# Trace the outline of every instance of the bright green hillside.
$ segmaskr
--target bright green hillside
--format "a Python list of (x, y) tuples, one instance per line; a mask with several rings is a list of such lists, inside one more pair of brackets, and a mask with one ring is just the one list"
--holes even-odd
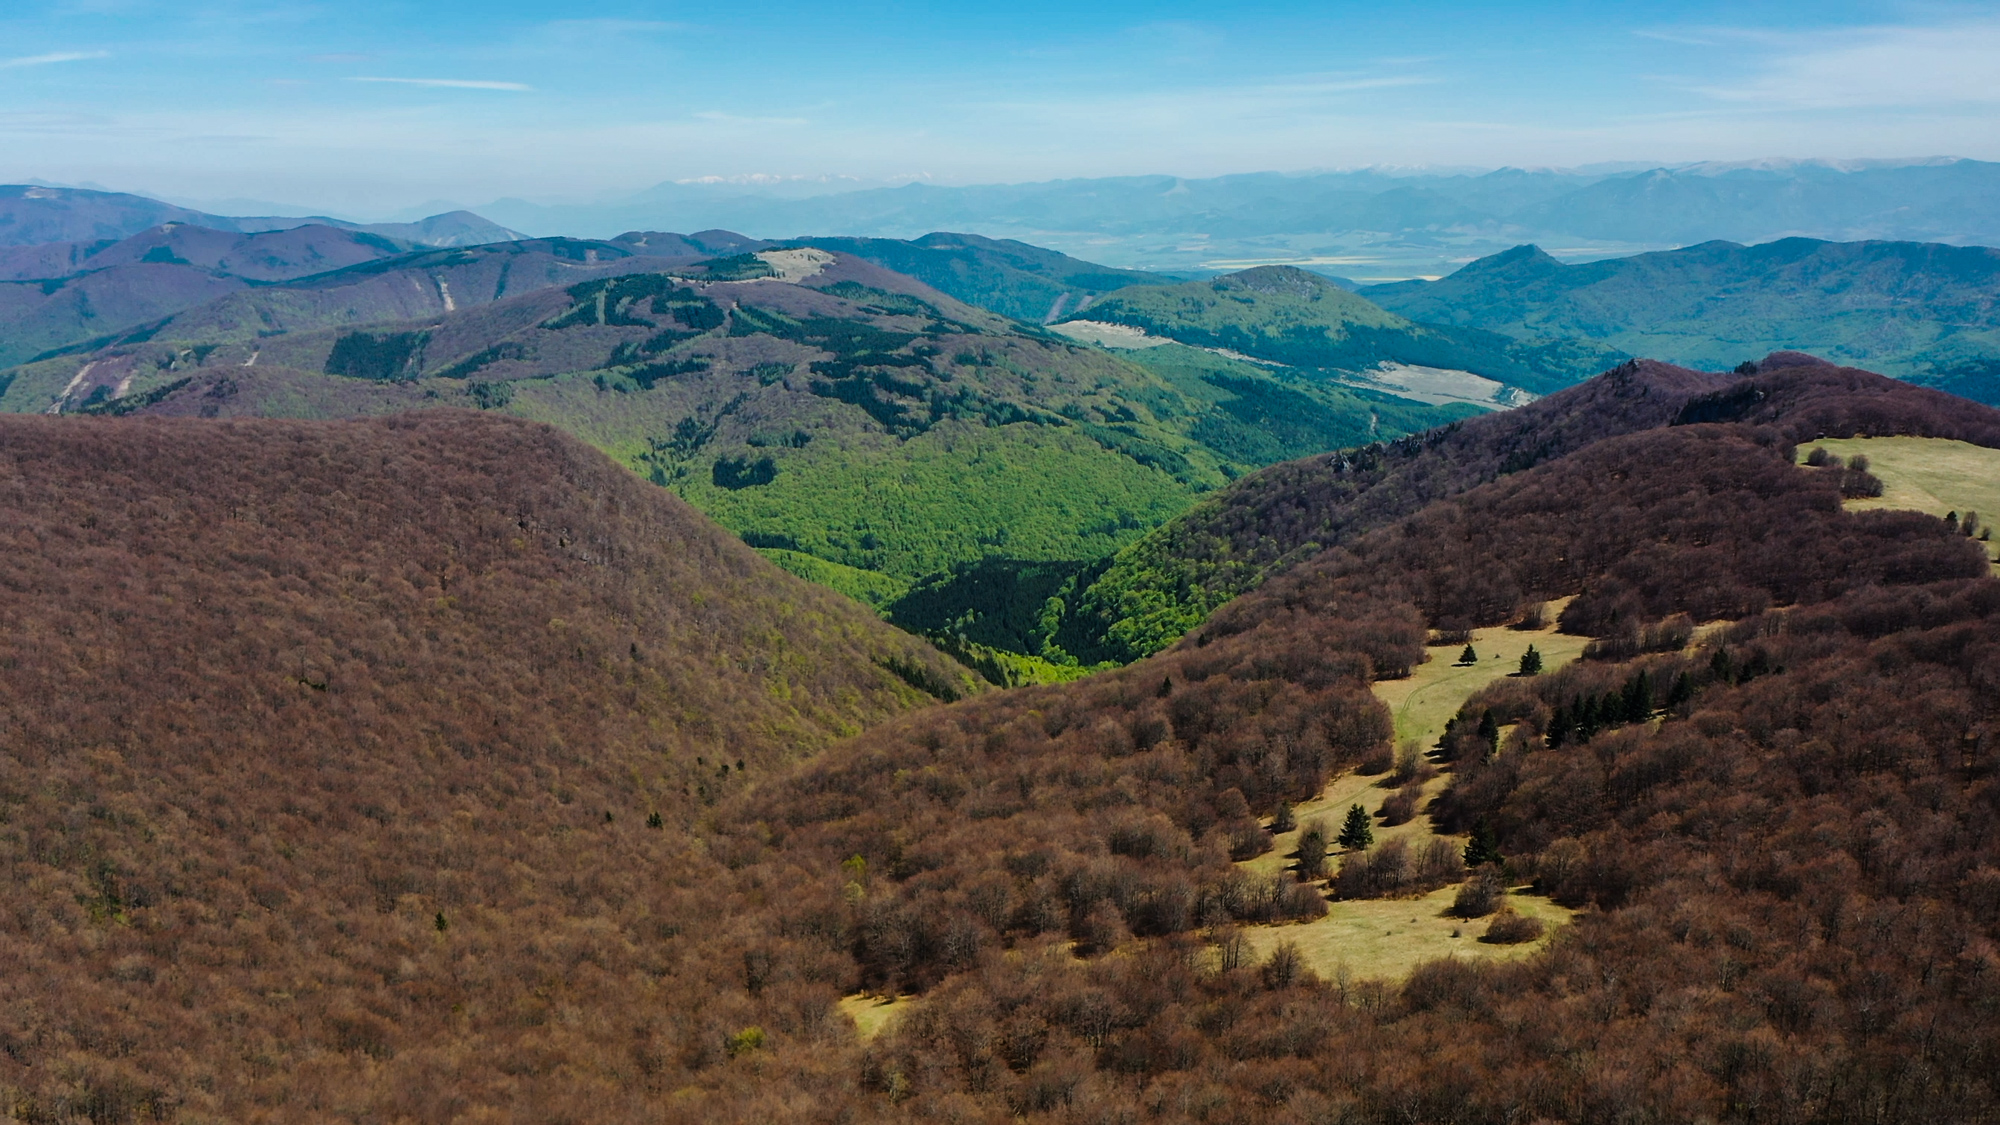
[(1537, 394), (1544, 394), (1587, 378), (1624, 358), (1604, 348), (1561, 341), (1524, 343), (1493, 332), (1418, 323), (1391, 312), (1312, 273), (1289, 267), (1261, 267), (1214, 279), (1167, 286), (1121, 289), (1068, 319), (1121, 324), (1194, 346), (1220, 348), (1301, 369), (1364, 373), (1388, 363), (1466, 371)]

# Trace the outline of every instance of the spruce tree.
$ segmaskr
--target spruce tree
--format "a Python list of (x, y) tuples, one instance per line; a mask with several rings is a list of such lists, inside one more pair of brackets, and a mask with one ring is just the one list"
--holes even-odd
[(1469, 867), (1475, 867), (1490, 863), (1498, 863), (1502, 858), (1495, 836), (1490, 827), (1482, 820), (1474, 829), (1470, 839), (1463, 851), (1464, 862)]
[(1359, 804), (1353, 804), (1348, 811), (1343, 827), (1336, 841), (1341, 847), (1357, 851), (1366, 849), (1373, 844), (1372, 822), (1368, 814)]
[(1470, 665), (1476, 663), (1478, 657), (1474, 648), (1471, 644), (1467, 644), (1457, 661), (1461, 665)]
[(1543, 666), (1543, 658), (1532, 643), (1521, 657), (1519, 667), (1519, 674), (1523, 676), (1533, 676), (1541, 673)]
[(1558, 703), (1553, 709), (1547, 726), (1546, 737), (1547, 746), (1552, 749), (1562, 746), (1569, 737), (1573, 726), (1573, 718), (1571, 712), (1565, 705)]
[(1579, 743), (1587, 742), (1596, 732), (1599, 727), (1599, 718), (1596, 697), (1586, 694), (1578, 699), (1573, 709), (1572, 741)]
[(1280, 834), (1291, 831), (1297, 825), (1289, 802), (1280, 801), (1273, 816), (1270, 829), (1275, 834)]
[(1667, 705), (1669, 709), (1679, 706), (1691, 700), (1694, 694), (1694, 687), (1692, 679), (1683, 671), (1675, 677), (1668, 696)]
[(1642, 722), (1650, 718), (1654, 708), (1654, 696), (1651, 678), (1648, 672), (1641, 670), (1626, 684), (1623, 696), (1623, 712), (1627, 722)]
[(1486, 745), (1488, 754), (1498, 749), (1499, 731), (1498, 725), (1491, 710), (1484, 711), (1477, 727), (1477, 737)]

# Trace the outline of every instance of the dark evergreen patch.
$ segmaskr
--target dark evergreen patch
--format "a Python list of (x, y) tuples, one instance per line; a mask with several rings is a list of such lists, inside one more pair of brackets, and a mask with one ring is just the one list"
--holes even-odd
[(377, 333), (357, 332), (339, 337), (324, 364), (324, 373), (377, 381), (414, 380), (420, 372), (423, 349), (429, 334), (422, 332)]

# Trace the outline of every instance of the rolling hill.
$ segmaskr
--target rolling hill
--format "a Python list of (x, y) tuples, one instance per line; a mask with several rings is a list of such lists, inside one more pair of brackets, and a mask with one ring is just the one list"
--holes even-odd
[(197, 342), (250, 339), (304, 329), (430, 315), (598, 275), (649, 269), (707, 255), (698, 247), (678, 257), (649, 256), (617, 243), (551, 239), (519, 240), (466, 248), (413, 250), (377, 235), (313, 226), (239, 236), (182, 224), (142, 233), (108, 246), (61, 244), (17, 249), (4, 259), (15, 274), (51, 267), (58, 271), (41, 280), (0, 281), (0, 364), (164, 336)]
[(1225, 349), (1256, 359), (1301, 368), (1366, 376), (1381, 367), (1417, 367), (1464, 371), (1536, 394), (1545, 394), (1574, 383), (1624, 358), (1623, 353), (1592, 345), (1550, 339), (1526, 343), (1484, 330), (1414, 323), (1314, 274), (1294, 267), (1258, 267), (1208, 281), (1121, 290), (1068, 317), (1069, 322), (1118, 325), (1196, 346)]
[[(1067, 310), (1079, 309), (1104, 292), (1132, 285), (1158, 284), (1180, 279), (1143, 271), (1114, 269), (1013, 240), (992, 239), (970, 234), (933, 232), (914, 239), (801, 237), (779, 242), (732, 236), (726, 242), (711, 231), (702, 247), (712, 254), (738, 254), (783, 246), (808, 247), (849, 255), (917, 280), (964, 303), (1032, 324), (1048, 323)], [(612, 241), (640, 247), (670, 245), (684, 236), (631, 231)], [(699, 241), (703, 235), (686, 236)]]
[(1795, 353), (1773, 353), (1747, 378), (1636, 361), (1517, 410), (1474, 418), (1433, 433), (1281, 464), (1246, 477), (1125, 549), (1067, 594), (1060, 634), (1085, 653), (1126, 661), (1170, 645), (1221, 605), (1285, 569), (1434, 500), (1569, 454), (1602, 439), (1663, 426), (1678, 418), (1784, 426), (1789, 441), (1868, 432), (1950, 438), (2000, 447), (1992, 413), (1936, 391), (1903, 385)]
[[(1567, 391), (1630, 429), (1589, 442), (1582, 411), (1495, 416), (1549, 424), (1456, 450), (1454, 467), (1384, 476), (1439, 495), (1351, 515), (1308, 473), (1290, 508), (1321, 508), (1350, 533), (1222, 609), (1170, 650), (1100, 676), (918, 708), (827, 746), (822, 731), (913, 705), (935, 657), (839, 602), (775, 573), (682, 507), (549, 429), (457, 413), (339, 424), (2, 418), (8, 619), (32, 625), (8, 635), (0, 856), (13, 880), (0, 1085), (21, 1117), (456, 1120), (519, 1114), (588, 1121), (1502, 1120), (1623, 1115), (1750, 1122), (1752, 1105), (1809, 1106), (1820, 1119), (1979, 1120), (1999, 1103), (1988, 947), (2000, 938), (2000, 845), (1990, 831), (2000, 593), (1981, 547), (1934, 514), (1847, 511), (1848, 471), (1797, 465), (1797, 433), (1924, 431), (2000, 446), (2000, 414), (1883, 378), (1781, 355), (1742, 380), (1643, 365)], [(1469, 931), (1464, 954), (1377, 980), (1287, 949), (1296, 922), (1356, 907), (1417, 912), (1416, 893), (1492, 882), (1563, 929), (1526, 957), (1491, 961)], [(1431, 756), (1397, 761), (1378, 684), (1424, 662), (1427, 629), (1508, 626), (1548, 602), (1568, 635), (1601, 638), (1584, 659), (1538, 676), (1499, 675), (1467, 699)], [(1270, 854), (1282, 808), (1387, 779), (1442, 771), (1418, 817), (1438, 847), (1381, 843), (1328, 856), (1326, 878)], [(842, 1012), (868, 993), (906, 998), (866, 1042)], [(1488, 475), (1481, 460), (1503, 445), (1527, 455)]]
[(314, 225), (248, 235), (171, 222), (120, 240), (39, 244), (0, 250), (0, 281), (52, 281), (123, 266), (142, 264), (188, 265), (215, 275), (252, 282), (286, 281), (410, 252), (415, 246), (379, 236)]
[(8, 948), (0, 1084), (12, 1112), (128, 1118), (318, 1119), (366, 1088), (380, 1059), (449, 1066), (403, 1037), (425, 1024), (443, 1048), (468, 1003), (498, 1019), (510, 1051), (536, 1053), (572, 1005), (609, 1012), (658, 981), (659, 909), (691, 862), (689, 829), (719, 800), (867, 725), (975, 687), (962, 668), (848, 601), (783, 573), (681, 502), (550, 427), (463, 411), (367, 422), (0, 417), (0, 597), (8, 627), (0, 636), (0, 858), (17, 906), (0, 924)]
[[(689, 500), (787, 568), (879, 605), (970, 563), (1081, 565), (1109, 555), (1187, 508), (1200, 494), (1270, 461), (1425, 428), (1468, 413), (1304, 379), (1196, 352), (1204, 362), (1150, 368), (966, 305), (858, 258), (808, 248), (759, 251), (653, 273), (626, 272), (662, 258), (586, 262), (604, 276), (445, 312), (435, 308), (441, 280), (455, 292), (481, 293), (496, 263), (535, 261), (536, 241), (470, 251), (394, 259), (244, 293), (174, 318), (148, 339), (20, 367), (0, 403), (13, 409), (220, 416), (336, 417), (476, 404), (558, 424)], [(431, 309), (422, 320), (268, 334), (266, 326), (291, 309), (352, 309), (371, 292)], [(953, 644), (959, 630), (898, 618)], [(668, 236), (638, 236), (618, 247), (656, 249)], [(1013, 650), (1076, 667), (1067, 652)]]
[(1142, 271), (1113, 269), (1014, 240), (992, 239), (970, 234), (935, 232), (910, 240), (867, 238), (803, 238), (795, 243), (853, 255), (918, 280), (965, 303), (1032, 324), (1049, 323), (1069, 311), (1080, 310), (1105, 293), (1136, 285), (1154, 285), (1178, 279)]
[(1477, 261), (1436, 282), (1413, 281), (1366, 288), (1367, 298), (1412, 319), (1505, 333), (1523, 340), (1581, 338), (1635, 354), (1693, 366), (1724, 368), (1774, 350), (1804, 350), (1989, 402), (2000, 401), (1993, 373), (2000, 361), (2000, 307), (1993, 294), (2000, 281), (2000, 252), (1987, 248), (1904, 242), (1835, 243), (1796, 238), (1754, 246), (1714, 241), (1671, 251), (1568, 265), (1529, 245)]

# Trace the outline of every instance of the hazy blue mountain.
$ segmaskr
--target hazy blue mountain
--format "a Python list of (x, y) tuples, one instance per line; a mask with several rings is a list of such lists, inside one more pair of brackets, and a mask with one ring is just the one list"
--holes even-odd
[(1479, 260), (1436, 282), (1413, 281), (1365, 288), (1367, 299), (1413, 320), (1504, 333), (1524, 341), (1566, 338), (1589, 339), (1624, 352), (1715, 371), (1776, 350), (1806, 351), (1989, 402), (2000, 401), (1994, 373), (2000, 368), (2000, 250), (1917, 242), (1833, 242), (1793, 238), (1753, 246), (1717, 241), (1665, 252), (1567, 266), (1530, 244)]
[(1263, 264), (1289, 264), (1370, 281), (1441, 275), (1470, 260), (1528, 241), (1563, 247), (1574, 257), (1614, 256), (1722, 238), (1751, 243), (1789, 236), (1915, 240), (1965, 244), (2000, 244), (2000, 164), (1968, 160), (1843, 163), (1792, 161), (1645, 169), (1535, 170), (1508, 168), (1483, 173), (1373, 170), (1304, 174), (1257, 173), (1201, 179), (1137, 176), (959, 187), (924, 184), (833, 191), (837, 185), (666, 184), (610, 205), (537, 206), (513, 199), (479, 207), (480, 212), (521, 230), (607, 236), (621, 230), (726, 227), (773, 239), (809, 231), (904, 239), (943, 229), (1016, 239), (1112, 265), (1182, 272), (1223, 272)]
[(470, 246), (517, 239), (523, 236), (464, 209), (399, 223), (360, 224), (322, 216), (294, 217), (232, 217), (212, 214), (133, 194), (37, 185), (0, 185), (0, 247), (119, 240), (167, 223), (182, 223), (232, 233), (259, 233), (314, 225), (374, 234), (423, 246)]
[(1819, 164), (1655, 170), (1634, 176), (1614, 177), (1516, 211), (1508, 218), (1524, 228), (1555, 231), (1596, 238), (1684, 243), (1720, 239), (1750, 242), (1794, 234), (1835, 239), (1885, 239), (1990, 244), (2000, 241), (2000, 165), (1971, 160), (1851, 169)]

